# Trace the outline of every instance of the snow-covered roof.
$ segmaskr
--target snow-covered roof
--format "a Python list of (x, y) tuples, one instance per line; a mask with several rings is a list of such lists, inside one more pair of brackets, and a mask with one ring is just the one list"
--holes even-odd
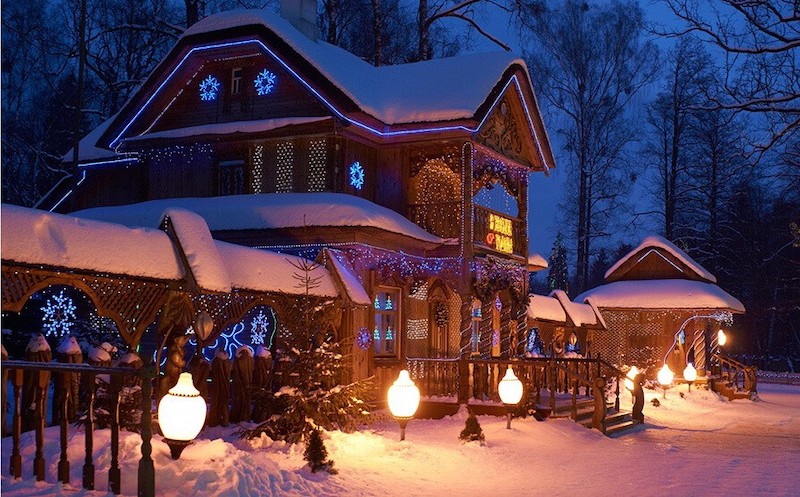
[(527, 312), (528, 318), (562, 323), (566, 323), (566, 315), (564, 309), (559, 301), (555, 298), (546, 296), (531, 294), (528, 301)]
[[(640, 245), (627, 254), (614, 264), (605, 274), (606, 281), (620, 268), (627, 262), (641, 253), (637, 262), (641, 261), (651, 253), (651, 250), (658, 249), (664, 250), (674, 257), (693, 271), (696, 275), (705, 280), (712, 283), (716, 283), (716, 277), (695, 261), (682, 250), (668, 240), (660, 236), (653, 235), (645, 238)], [(681, 271), (683, 269), (677, 268)]]
[(340, 280), (343, 287), (346, 293), (352, 302), (357, 305), (371, 306), (372, 301), (361, 283), (355, 275), (339, 258), (339, 254), (332, 250), (326, 249), (327, 254), (334, 271)]
[(221, 256), (218, 251), (205, 220), (193, 212), (183, 209), (171, 208), (165, 210), (164, 215), (169, 221), (195, 281), (200, 288), (214, 292), (229, 293), (231, 289), (231, 279)]
[(591, 306), (581, 303), (571, 301), (567, 295), (563, 290), (555, 290), (551, 292), (550, 296), (556, 298), (562, 306), (572, 322), (575, 326), (596, 325), (597, 323), (597, 318)]
[(227, 10), (203, 19), (185, 31), (183, 37), (249, 25), (266, 26), (309, 62), (365, 112), (387, 124), (426, 122), (471, 118), (510, 66), (516, 64), (527, 70), (523, 60), (508, 52), (496, 52), (462, 55), (455, 57), (388, 66), (375, 67), (348, 51), (320, 40), (312, 40), (301, 33), (287, 20), (269, 10)]
[(120, 223), (129, 226), (158, 226), (166, 209), (175, 207), (189, 210), (203, 217), (212, 231), (229, 230), (245, 230), (335, 226), (346, 227), (373, 227), (400, 234), (423, 241), (442, 244), (447, 241), (429, 233), (396, 212), (355, 196), (336, 193), (282, 193), (278, 194), (251, 194), (202, 198), (178, 198), (154, 200), (131, 205), (93, 208), (75, 212), (75, 216)]
[[(215, 241), (216, 248), (225, 266), (232, 287), (239, 289), (263, 292), (278, 292), (293, 295), (299, 295), (305, 293), (305, 288), (298, 287), (299, 281), (295, 279), (294, 275), (304, 276), (304, 272), (300, 269), (303, 262), (311, 262), (299, 257), (258, 249), (251, 248), (220, 241)], [(311, 290), (312, 295), (326, 297), (334, 297), (338, 295), (338, 291), (330, 273), (322, 266), (314, 265), (309, 274), (310, 278), (319, 278), (319, 285)]]
[(294, 117), (290, 118), (243, 121), (239, 121), (210, 124), (153, 132), (130, 138), (127, 141), (132, 141), (152, 139), (179, 138), (207, 135), (225, 135), (237, 133), (253, 133), (270, 131), (288, 126), (299, 125), (330, 120), (330, 117)]
[(537, 253), (531, 253), (528, 258), (528, 262), (527, 263), (528, 267), (528, 271), (539, 271), (548, 268), (548, 263), (546, 259), (541, 255)]
[(184, 277), (184, 272), (177, 253), (168, 235), (154, 228), (131, 228), (115, 224), (84, 219), (16, 206), (4, 204), (0, 210), (2, 217), (2, 260), (21, 263), (60, 267), (72, 269), (177, 281)]
[(671, 279), (661, 280), (641, 280), (619, 281), (603, 285), (587, 291), (575, 298), (576, 302), (584, 302), (589, 298), (598, 308), (664, 309), (725, 309), (737, 312), (745, 312), (745, 308), (741, 302), (714, 284), (693, 280)]

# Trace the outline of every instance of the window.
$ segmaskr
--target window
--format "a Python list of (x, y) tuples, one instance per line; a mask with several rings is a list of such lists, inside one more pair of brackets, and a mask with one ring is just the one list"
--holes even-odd
[(218, 175), (217, 194), (221, 196), (224, 195), (235, 195), (244, 193), (244, 160), (237, 160), (235, 161), (223, 161), (218, 164)]
[(374, 350), (376, 356), (396, 356), (398, 351), (397, 341), (398, 335), (399, 311), (399, 292), (396, 290), (383, 290), (378, 292), (374, 300), (374, 327), (373, 332)]
[(243, 71), (242, 68), (235, 68), (232, 70), (231, 85), (231, 94), (237, 95), (241, 93), (241, 89), (242, 75)]

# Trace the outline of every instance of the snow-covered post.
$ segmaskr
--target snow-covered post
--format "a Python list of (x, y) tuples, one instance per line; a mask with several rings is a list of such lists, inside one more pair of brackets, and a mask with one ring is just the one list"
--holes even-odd
[(233, 366), (232, 376), (233, 382), (233, 399), (230, 418), (232, 422), (250, 421), (251, 417), (252, 394), (252, 390), (254, 363), (252, 352), (248, 346), (243, 345), (236, 350)]

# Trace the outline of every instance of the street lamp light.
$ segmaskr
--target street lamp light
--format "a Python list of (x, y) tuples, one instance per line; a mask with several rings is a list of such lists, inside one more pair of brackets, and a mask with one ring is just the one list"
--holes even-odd
[(692, 383), (696, 380), (697, 376), (697, 371), (692, 363), (688, 363), (686, 367), (683, 372), (683, 378), (688, 382), (689, 388), (689, 393), (691, 390)]
[(173, 459), (178, 459), (184, 448), (191, 444), (202, 428), (206, 418), (207, 405), (193, 384), (191, 373), (185, 372), (180, 375), (178, 381), (160, 401), (158, 409), (159, 424), (164, 440), (170, 448), (170, 452)]
[(666, 390), (671, 386), (674, 376), (673, 372), (669, 368), (665, 363), (664, 365), (657, 375), (658, 380), (661, 385), (664, 392), (664, 398), (666, 398)]
[(409, 421), (415, 414), (419, 405), (420, 397), (419, 390), (411, 379), (407, 370), (401, 370), (397, 379), (389, 389), (388, 394), (388, 403), (390, 411), (397, 420), (401, 430), (401, 441), (405, 439), (405, 429)]
[(507, 429), (510, 429), (511, 425), (511, 409), (520, 402), (523, 394), (523, 386), (521, 382), (515, 375), (511, 366), (509, 366), (504, 377), (498, 384), (498, 392), (502, 402), (504, 403), (507, 409)]

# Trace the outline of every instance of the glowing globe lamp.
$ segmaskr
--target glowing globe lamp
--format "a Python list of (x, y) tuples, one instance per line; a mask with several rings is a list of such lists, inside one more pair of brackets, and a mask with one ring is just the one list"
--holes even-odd
[(511, 421), (511, 408), (519, 403), (523, 394), (523, 386), (521, 381), (515, 375), (512, 368), (508, 367), (505, 375), (498, 385), (498, 392), (502, 402), (507, 406), (507, 429), (510, 429)]
[(632, 392), (634, 390), (634, 386), (633, 381), (640, 372), (636, 366), (632, 366), (626, 376), (624, 384), (626, 389)]
[(691, 387), (692, 383), (696, 380), (697, 376), (697, 371), (692, 363), (688, 363), (686, 367), (683, 372), (683, 377), (688, 383), (689, 387), (689, 391), (691, 391)]
[(158, 415), (159, 423), (165, 442), (169, 445), (172, 458), (178, 459), (183, 449), (191, 443), (201, 430), (205, 421), (207, 408), (205, 401), (193, 384), (191, 373), (185, 372), (180, 375), (177, 383), (162, 399), (158, 408)]
[(721, 328), (718, 332), (717, 338), (718, 344), (719, 346), (723, 346), (725, 345), (727, 341), (727, 337), (723, 330)]
[(401, 441), (405, 439), (405, 429), (409, 421), (415, 414), (419, 405), (420, 397), (419, 390), (411, 379), (407, 370), (402, 370), (399, 374), (398, 378), (389, 389), (388, 394), (388, 403), (391, 414), (397, 419), (401, 429)]
[(669, 368), (665, 363), (664, 365), (657, 375), (658, 380), (662, 387), (664, 391), (664, 399), (666, 395), (666, 390), (671, 386), (674, 376), (673, 372)]

